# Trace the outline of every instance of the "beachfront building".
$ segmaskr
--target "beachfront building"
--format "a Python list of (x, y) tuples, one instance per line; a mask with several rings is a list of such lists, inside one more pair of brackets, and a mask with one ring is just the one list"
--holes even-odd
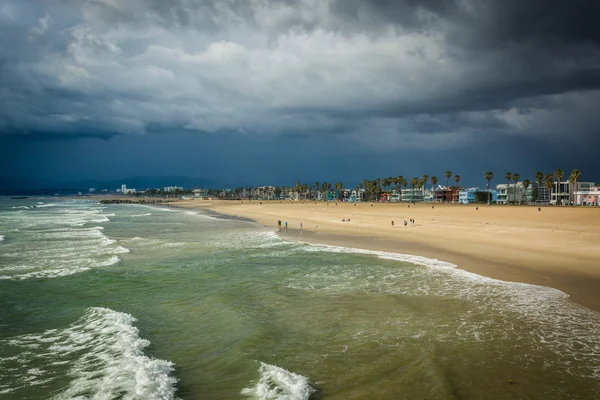
[[(595, 187), (595, 182), (577, 182), (575, 189), (570, 182), (566, 181), (563, 182), (553, 182), (552, 192), (550, 198), (550, 204), (558, 204), (560, 199), (560, 204), (567, 205), (571, 203), (573, 195), (575, 191), (590, 191), (591, 188)], [(572, 203), (576, 204), (575, 199)]]
[(360, 202), (364, 200), (365, 196), (365, 190), (363, 189), (353, 189), (350, 195), (350, 202)]
[(600, 186), (598, 187), (587, 187), (587, 190), (578, 190), (573, 193), (573, 204), (583, 206), (600, 206)]
[(550, 200), (550, 191), (544, 186), (538, 186), (535, 183), (534, 189), (534, 191), (537, 186), (537, 198), (534, 201), (534, 203), (548, 204)]
[(254, 188), (254, 191), (253, 196), (258, 199), (261, 200), (268, 200), (275, 199), (276, 197), (274, 193), (275, 193), (275, 187), (273, 186), (262, 186)]
[(435, 202), (440, 203), (458, 203), (460, 196), (459, 194), (460, 188), (456, 187), (449, 187), (440, 185), (434, 190), (435, 194)]
[(427, 189), (424, 192), (424, 201), (427, 202), (431, 203), (434, 202), (435, 198), (435, 190)]
[(553, 182), (553, 185), (550, 200), (550, 204), (555, 205), (559, 203), (563, 205), (569, 204), (571, 195), (571, 184), (567, 180), (563, 182)]
[(183, 191), (184, 190), (183, 187), (171, 186), (167, 186), (169, 187), (164, 187), (163, 191), (166, 192), (175, 192), (179, 190), (179, 191)]
[(522, 181), (517, 183), (505, 184), (500, 184), (496, 185), (497, 197), (497, 204), (524, 203), (529, 202), (533, 200), (533, 195), (536, 189), (536, 183), (530, 184), (526, 191)]
[(422, 188), (406, 188), (401, 191), (402, 195), (402, 201), (407, 202), (423, 202), (424, 200), (424, 192)]
[(194, 193), (194, 197), (199, 198), (205, 198), (203, 197), (207, 196), (207, 191), (204, 189), (195, 189), (191, 192)]
[(496, 190), (489, 190), (485, 189), (481, 190), (477, 187), (465, 189), (459, 191), (459, 197), (458, 204), (488, 203), (488, 201), (492, 203), (496, 203), (497, 201), (498, 194)]

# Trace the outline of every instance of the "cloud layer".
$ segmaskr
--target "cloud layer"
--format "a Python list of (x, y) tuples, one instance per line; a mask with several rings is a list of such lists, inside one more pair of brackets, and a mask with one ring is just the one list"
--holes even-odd
[(600, 102), (600, 29), (594, 18), (600, 14), (600, 5), (590, 1), (555, 2), (507, 2), (472, 0), (440, 0), (432, 2), (371, 0), (197, 0), (91, 0), (87, 1), (63, 0), (32, 1), (0, 0), (0, 132), (5, 135), (26, 134), (47, 137), (106, 137), (157, 132), (189, 131), (215, 134), (344, 136), (351, 142), (374, 147), (460, 147), (482, 136), (538, 137), (548, 141), (567, 136), (582, 143), (599, 133), (600, 119), (594, 105)]

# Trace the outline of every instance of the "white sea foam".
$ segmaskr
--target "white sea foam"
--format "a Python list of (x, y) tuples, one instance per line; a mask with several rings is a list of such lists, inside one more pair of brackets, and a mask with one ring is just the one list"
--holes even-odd
[(208, 215), (204, 213), (195, 211), (187, 210), (175, 210), (186, 215), (194, 216), (195, 217), (199, 219), (209, 220), (213, 220), (217, 221), (220, 219)]
[[(7, 393), (22, 390), (32, 386), (42, 388), (67, 374), (71, 379), (69, 386), (53, 398), (54, 400), (83, 399), (105, 399), (118, 398), (131, 400), (135, 399), (164, 400), (175, 399), (175, 379), (172, 375), (173, 364), (164, 360), (150, 358), (144, 354), (144, 349), (150, 344), (147, 340), (140, 338), (138, 329), (134, 325), (135, 319), (131, 315), (104, 308), (92, 308), (87, 311), (86, 315), (68, 328), (63, 330), (53, 329), (40, 334), (22, 335), (0, 343), (4, 347), (21, 353), (16, 357), (0, 359), (0, 369), (7, 371), (0, 379), (0, 389)], [(44, 368), (45, 364), (53, 368)]]
[(218, 236), (210, 239), (211, 244), (231, 248), (233, 243), (236, 248), (259, 249), (263, 249), (294, 244), (298, 244), (298, 242), (294, 242), (281, 239), (275, 232), (269, 231), (263, 231), (250, 230), (246, 231), (237, 231)]
[[(440, 342), (475, 341), (492, 341), (513, 335), (518, 331), (526, 332), (526, 340), (534, 340), (535, 344), (555, 352), (556, 358), (546, 362), (554, 368), (560, 368), (572, 374), (600, 379), (600, 332), (596, 331), (600, 323), (600, 314), (568, 300), (568, 295), (558, 289), (523, 283), (502, 281), (475, 274), (458, 268), (453, 264), (433, 259), (408, 255), (324, 245), (306, 245), (297, 248), (303, 251), (375, 255), (380, 258), (420, 265), (426, 268), (399, 269), (397, 273), (387, 269), (384, 276), (379, 265), (368, 266), (363, 263), (356, 265), (348, 262), (337, 265), (328, 264), (314, 269), (299, 280), (293, 279), (288, 287), (305, 290), (323, 290), (329, 292), (354, 292), (359, 291), (396, 294), (407, 296), (429, 296), (466, 300), (475, 307), (470, 311), (479, 317), (474, 324), (457, 324), (454, 330), (448, 329), (455, 324), (450, 320), (445, 331), (438, 334), (435, 340)], [(501, 329), (490, 330), (486, 325), (490, 315), (509, 315)], [(573, 357), (580, 362), (576, 365), (572, 364)], [(406, 322), (398, 321), (399, 326), (404, 326)]]
[(364, 254), (377, 256), (378, 258), (392, 260), (402, 262), (429, 267), (442, 268), (456, 268), (456, 265), (451, 263), (425, 257), (406, 254), (386, 252), (344, 247), (318, 244), (307, 246), (302, 249), (306, 251), (325, 251), (335, 253), (343, 253)]
[(0, 242), (5, 240), (5, 236), (4, 235), (0, 235)]
[(259, 400), (308, 400), (310, 396), (314, 391), (306, 377), (288, 371), (280, 367), (261, 362), (259, 369), (260, 378), (252, 388), (246, 388), (241, 391), (241, 395), (249, 396)]
[(150, 216), (153, 214), (151, 213), (145, 213), (141, 214), (138, 214), (128, 215), (133, 218), (134, 217), (141, 217)]
[(0, 269), (0, 272), (13, 272), (13, 274), (7, 275), (0, 275), (0, 280), (20, 280), (40, 278), (54, 278), (66, 276), (87, 271), (94, 268), (104, 267), (114, 265), (121, 261), (115, 254), (107, 259), (101, 260), (94, 258), (80, 258), (76, 260), (62, 263), (58, 260), (40, 267), (40, 265), (33, 264), (23, 265), (14, 265)]
[(108, 214), (104, 215), (96, 208), (84, 203), (68, 203), (64, 202), (54, 208), (36, 211), (32, 210), (21, 214), (10, 212), (2, 216), (7, 217), (12, 226), (19, 226), (19, 235), (3, 246), (4, 252), (0, 253), (0, 279), (9, 279), (18, 280), (36, 278), (53, 278), (74, 274), (95, 268), (113, 265), (120, 261), (117, 255), (130, 252), (127, 248), (119, 245), (113, 240), (104, 235), (102, 226), (85, 227), (91, 224), (109, 221)]
[(135, 246), (143, 247), (164, 248), (169, 248), (180, 247), (185, 245), (185, 243), (179, 242), (166, 242), (160, 239), (144, 238), (138, 236), (129, 239), (125, 239), (125, 241), (129, 241), (134, 242)]

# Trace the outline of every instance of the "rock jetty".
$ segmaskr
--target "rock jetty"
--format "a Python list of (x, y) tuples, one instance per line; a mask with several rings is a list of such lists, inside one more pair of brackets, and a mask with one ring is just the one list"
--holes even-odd
[(160, 204), (166, 204), (172, 202), (173, 200), (160, 199), (144, 198), (138, 199), (106, 199), (100, 200), (100, 204), (155, 204), (153, 205)]

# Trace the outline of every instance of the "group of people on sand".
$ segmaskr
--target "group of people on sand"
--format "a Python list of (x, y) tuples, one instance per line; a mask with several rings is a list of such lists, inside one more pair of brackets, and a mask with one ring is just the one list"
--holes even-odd
[(342, 219), (341, 223), (342, 222), (351, 222), (351, 219), (349, 218), (347, 219)]
[[(278, 229), (281, 230), (282, 228), (282, 221), (280, 220), (279, 219), (277, 223), (278, 225)], [(287, 233), (288, 222), (286, 220), (284, 223), (284, 229)]]
[[(287, 234), (288, 223), (286, 220), (283, 224), (284, 228), (284, 232), (286, 232)], [(282, 221), (280, 220), (277, 221), (278, 228), (281, 232), (282, 226)], [(303, 224), (304, 223), (300, 222), (300, 234), (303, 235)]]
[[(415, 225), (415, 220), (411, 218), (410, 220), (409, 220), (412, 227), (416, 226)], [(393, 220), (392, 219), (391, 224), (392, 228), (396, 227), (395, 226), (395, 224)], [(405, 228), (408, 224), (409, 223), (405, 220), (403, 221), (404, 223)]]

